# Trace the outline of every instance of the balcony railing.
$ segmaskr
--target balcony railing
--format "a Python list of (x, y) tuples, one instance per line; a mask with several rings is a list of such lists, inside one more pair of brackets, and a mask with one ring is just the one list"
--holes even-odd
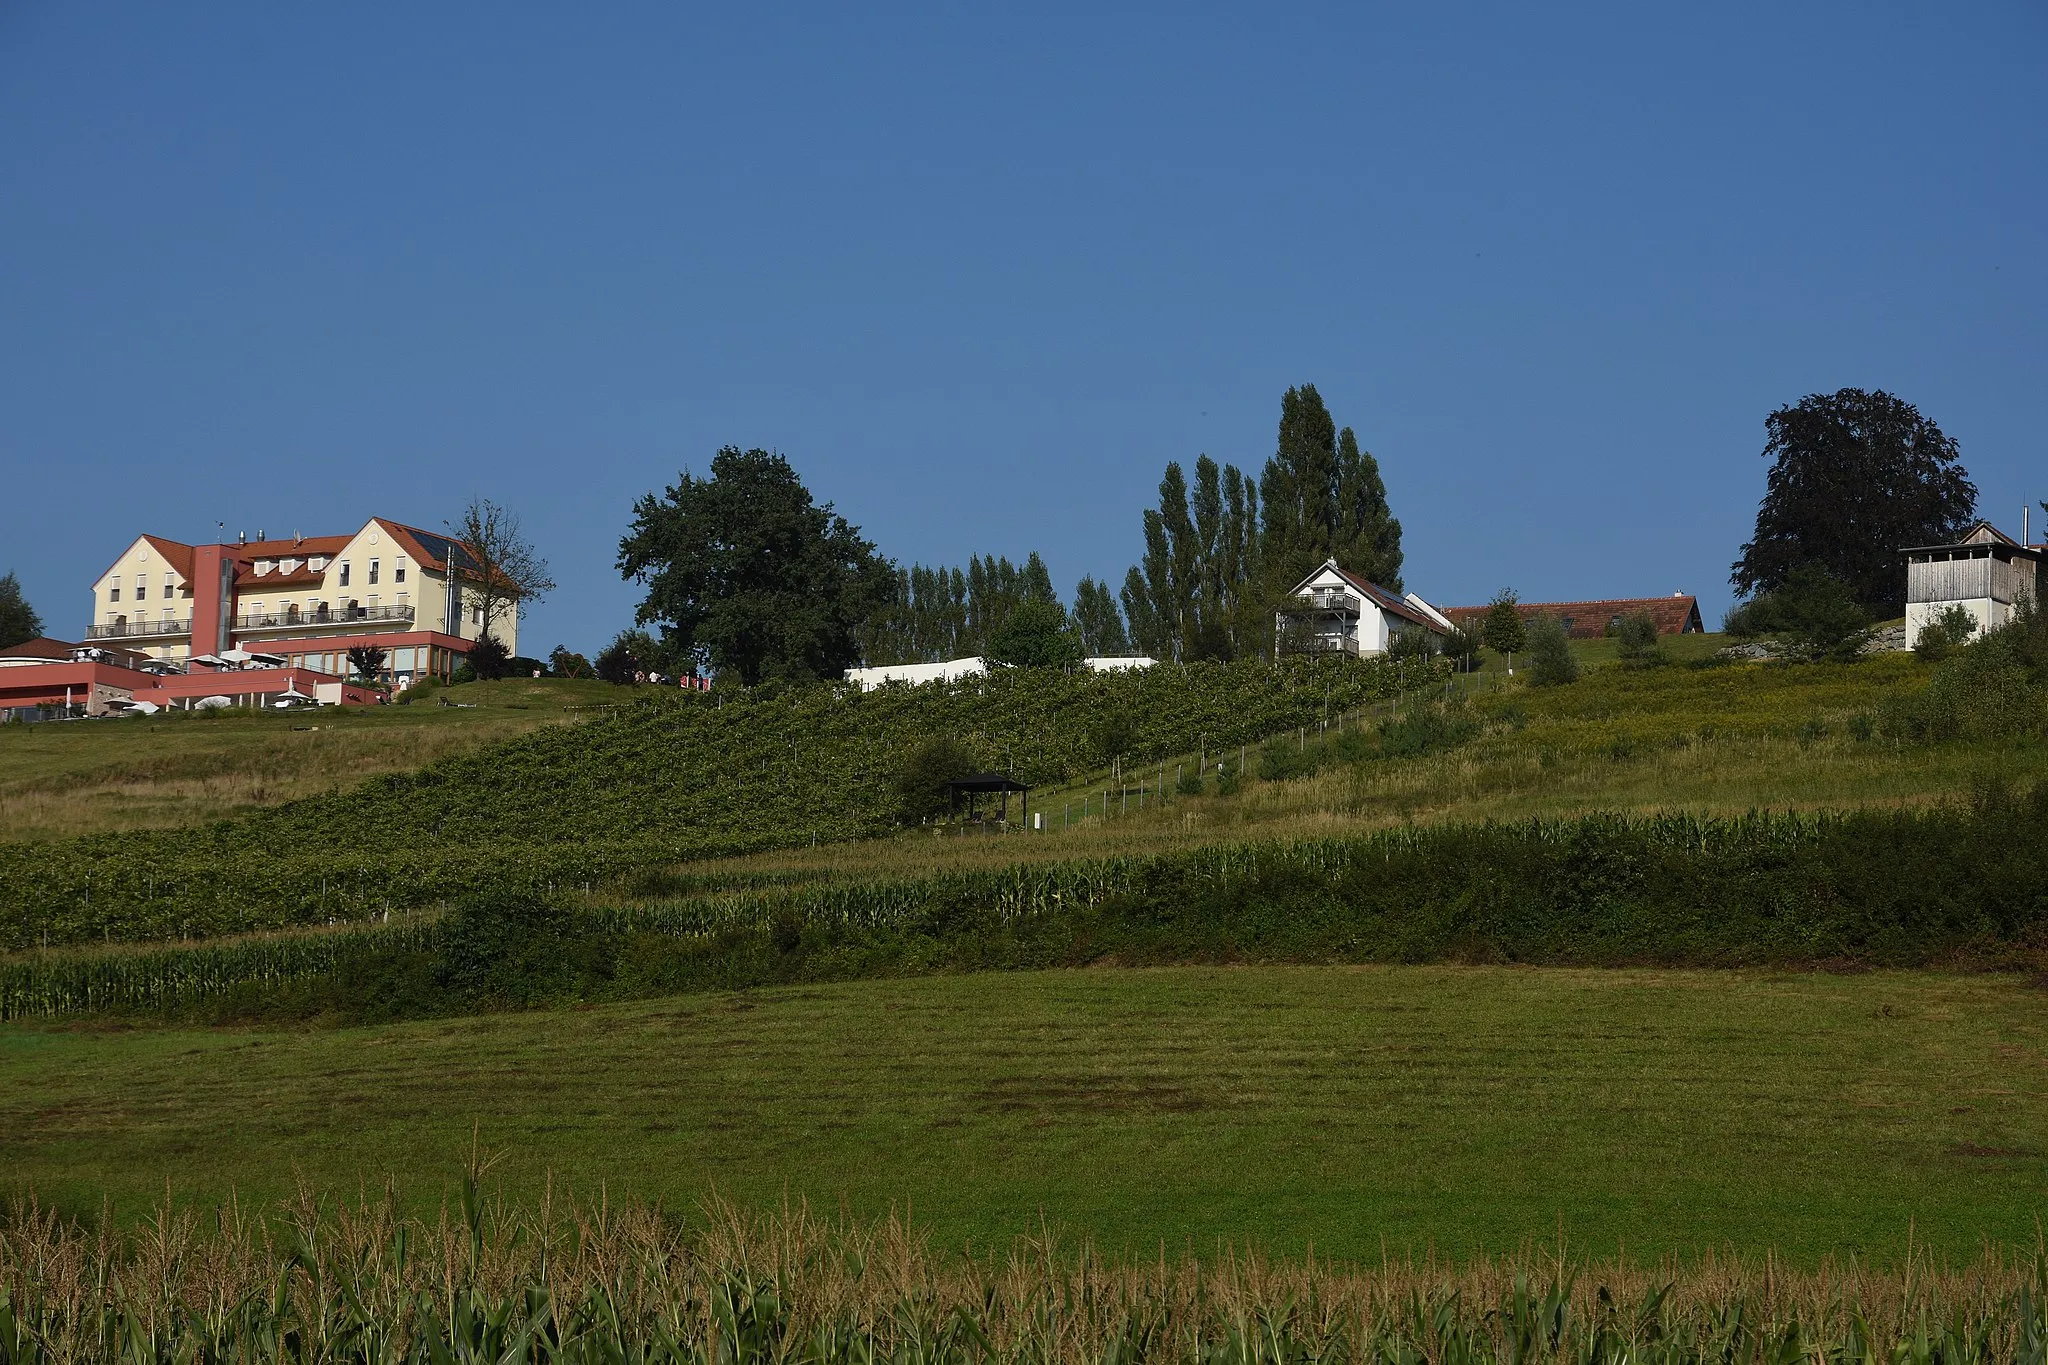
[(412, 621), (415, 609), (410, 605), (398, 605), (245, 615), (234, 618), (233, 629), (240, 631), (253, 631), (323, 627), (351, 628), (361, 623), (376, 622)]
[(1360, 598), (1350, 593), (1337, 589), (1319, 589), (1303, 595), (1300, 611), (1328, 612), (1356, 616), (1362, 612), (1362, 602)]
[(191, 618), (167, 620), (135, 620), (88, 626), (86, 636), (87, 640), (175, 636), (190, 635)]

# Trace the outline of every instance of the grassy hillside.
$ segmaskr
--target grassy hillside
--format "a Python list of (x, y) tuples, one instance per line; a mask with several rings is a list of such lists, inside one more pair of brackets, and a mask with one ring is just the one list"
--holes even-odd
[(1156, 668), (1128, 674), (1005, 673), (956, 685), (862, 693), (837, 685), (733, 697), (670, 692), (572, 728), (552, 727), (336, 793), (192, 830), (0, 846), (0, 945), (213, 934), (376, 915), (430, 903), (478, 885), (575, 886), (653, 862), (848, 839), (887, 830), (897, 818), (892, 786), (908, 752), (933, 735), (952, 735), (978, 762), (1041, 784), (1069, 779), (1118, 755), (1158, 756), (1201, 744), (1249, 741), (1396, 693), (1405, 674), (1395, 664), (1328, 661)]
[(187, 826), (281, 804), (389, 772), (411, 770), (557, 721), (580, 719), (593, 709), (626, 701), (629, 694), (597, 682), (513, 679), (438, 690), (413, 705), (278, 713), (234, 711), (0, 727), (0, 841), (43, 840), (102, 832)]
[(1432, 1246), (1458, 1256), (1563, 1234), (1582, 1252), (1768, 1248), (1801, 1263), (1833, 1250), (1889, 1259), (1907, 1243), (1966, 1258), (1985, 1240), (2032, 1245), (2048, 1179), (2048, 1030), (2040, 990), (2004, 976), (1393, 967), (1041, 972), (767, 990), (574, 1011), (320, 1031), (0, 1027), (0, 1139), (7, 1179), (90, 1216), (105, 1195), (134, 1215), (171, 1186), (186, 1201), (286, 1197), (299, 1183), (352, 1192), (395, 1175), (400, 1193), (431, 1211), (478, 1137), (514, 1196), (536, 1197), (547, 1180), (587, 1196), (656, 1198), (681, 1211), (712, 1188), (753, 1205), (799, 1197), (868, 1215), (904, 1208), (948, 1245), (987, 1244), (1049, 1224), (1140, 1255), (1256, 1239), (1281, 1252), (1369, 1258)]

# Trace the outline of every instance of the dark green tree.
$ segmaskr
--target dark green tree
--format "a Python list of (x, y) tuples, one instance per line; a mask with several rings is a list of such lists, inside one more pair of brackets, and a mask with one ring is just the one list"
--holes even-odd
[(39, 637), (42, 633), (42, 624), (39, 615), (26, 600), (15, 573), (10, 572), (0, 578), (0, 647), (11, 647)]
[(1905, 575), (1898, 551), (1908, 546), (1951, 542), (1966, 530), (1974, 517), (1977, 490), (1958, 461), (1958, 445), (1909, 403), (1885, 392), (1845, 388), (1831, 395), (1811, 394), (1767, 417), (1764, 456), (1773, 461), (1753, 536), (1732, 568), (1731, 581), (1745, 597), (1778, 592), (1801, 566), (1815, 565), (1843, 586), (1855, 603), (1882, 620), (1904, 612)]
[(1107, 584), (1098, 582), (1090, 576), (1084, 576), (1077, 586), (1072, 614), (1085, 654), (1095, 656), (1128, 654), (1131, 647), (1119, 607)]
[(974, 772), (976, 767), (972, 754), (951, 735), (938, 735), (925, 742), (906, 756), (896, 775), (895, 786), (900, 818), (906, 823), (918, 823), (945, 816), (951, 803), (948, 783)]
[(1078, 662), (1083, 655), (1080, 637), (1060, 603), (1032, 596), (1013, 608), (987, 644), (986, 655), (994, 663), (1023, 667), (1062, 666)]
[(1264, 516), (1262, 551), (1270, 587), (1276, 595), (1292, 587), (1335, 551), (1339, 473), (1336, 426), (1314, 384), (1305, 384), (1284, 393), (1275, 454), (1266, 463), (1259, 484)]
[(706, 657), (716, 669), (750, 685), (772, 678), (793, 682), (836, 677), (859, 659), (863, 633), (872, 614), (890, 599), (892, 572), (886, 560), (828, 503), (819, 507), (784, 456), (726, 446), (713, 460), (709, 479), (698, 479), (686, 472), (660, 496), (649, 494), (636, 501), (632, 526), (622, 541), (617, 565), (624, 576), (648, 587), (635, 620), (660, 627), (664, 648), (678, 658)]
[(472, 643), (465, 657), (465, 662), (477, 678), (488, 681), (503, 677), (509, 671), (511, 655), (507, 647), (491, 635), (484, 635)]
[(1338, 440), (1337, 532), (1332, 554), (1344, 568), (1397, 593), (1403, 591), (1402, 570), (1401, 523), (1392, 516), (1378, 463), (1370, 453), (1361, 450), (1351, 428), (1341, 430)]

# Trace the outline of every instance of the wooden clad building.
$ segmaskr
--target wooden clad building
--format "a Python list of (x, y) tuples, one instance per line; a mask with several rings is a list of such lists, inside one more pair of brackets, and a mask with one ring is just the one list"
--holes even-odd
[(1928, 624), (1952, 608), (1961, 607), (1974, 618), (1978, 632), (1993, 630), (2009, 622), (2021, 600), (2034, 600), (2041, 549), (2017, 542), (1982, 520), (1957, 542), (1946, 545), (1905, 548), (1907, 578), (1906, 643), (1913, 647)]

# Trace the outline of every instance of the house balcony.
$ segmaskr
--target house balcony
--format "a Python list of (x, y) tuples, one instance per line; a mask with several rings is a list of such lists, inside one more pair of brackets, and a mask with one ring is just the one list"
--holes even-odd
[(232, 627), (236, 634), (341, 634), (379, 631), (400, 623), (410, 624), (414, 619), (415, 609), (412, 605), (380, 606), (371, 607), (347, 607), (313, 611), (293, 611), (244, 615), (233, 618)]
[(188, 637), (191, 631), (191, 618), (182, 619), (130, 620), (87, 626), (86, 640), (133, 639), (158, 639)]
[(1300, 598), (1302, 605), (1298, 610), (1303, 613), (1332, 614), (1345, 617), (1355, 618), (1362, 614), (1362, 601), (1358, 596), (1340, 589), (1316, 589)]

